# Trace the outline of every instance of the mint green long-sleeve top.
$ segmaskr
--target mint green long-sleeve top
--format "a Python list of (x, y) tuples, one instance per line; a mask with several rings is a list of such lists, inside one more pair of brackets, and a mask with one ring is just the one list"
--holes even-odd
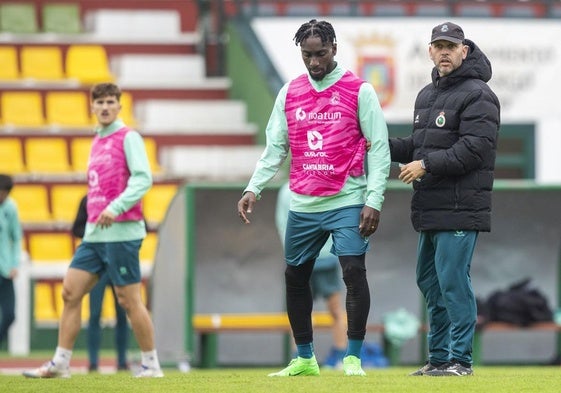
[[(332, 196), (314, 196), (292, 193), (290, 209), (297, 212), (322, 212), (348, 206), (364, 204), (381, 212), (391, 162), (387, 127), (379, 101), (372, 85), (364, 82), (359, 90), (358, 105), (358, 115), (361, 129), (365, 138), (371, 142), (371, 146), (367, 154), (367, 175), (356, 177), (349, 177), (340, 192)], [(285, 108), (286, 98), (289, 82), (282, 87), (277, 96), (266, 130), (266, 147), (256, 165), (255, 170), (244, 192), (251, 191), (259, 198), (262, 191), (270, 180), (276, 175), (289, 153), (288, 129)], [(318, 91), (322, 91), (330, 87), (342, 77), (346, 70), (339, 65), (319, 82), (308, 77), (313, 87)]]
[(10, 277), (10, 272), (14, 269), (19, 267), (21, 255), (22, 243), (22, 231), (21, 224), (19, 220), (17, 206), (13, 199), (8, 197), (0, 205), (0, 275), (7, 278)]
[[(137, 131), (132, 130), (126, 134), (123, 142), (126, 159), (130, 174), (125, 190), (106, 207), (116, 216), (128, 210), (143, 198), (152, 185), (152, 175), (143, 140), (141, 136)], [(104, 242), (127, 241), (142, 239), (146, 236), (146, 230), (144, 220), (132, 221), (114, 222), (110, 227), (106, 228), (96, 227), (95, 223), (87, 223), (83, 240), (89, 242)], [(125, 126), (122, 121), (118, 120), (106, 127), (98, 127), (95, 131), (102, 138), (110, 135)]]

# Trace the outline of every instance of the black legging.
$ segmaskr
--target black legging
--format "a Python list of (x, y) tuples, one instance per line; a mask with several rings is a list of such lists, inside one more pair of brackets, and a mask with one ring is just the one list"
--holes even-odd
[[(313, 306), (313, 299), (310, 284), (310, 277), (316, 260), (297, 266), (287, 265), (285, 272), (286, 295), (287, 311), (296, 344), (306, 344), (313, 341), (313, 332), (311, 315)], [(348, 329), (347, 334), (349, 339), (364, 340), (370, 305), (370, 293), (366, 277), (365, 254), (357, 256), (343, 256), (339, 257), (343, 273), (343, 279), (347, 288), (346, 304)]]

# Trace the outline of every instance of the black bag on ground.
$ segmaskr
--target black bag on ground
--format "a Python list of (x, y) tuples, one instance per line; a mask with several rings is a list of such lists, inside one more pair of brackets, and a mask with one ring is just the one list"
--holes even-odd
[(491, 294), (486, 303), (488, 317), (488, 321), (495, 321), (506, 322), (521, 326), (528, 326), (536, 322), (553, 321), (553, 314), (546, 298), (541, 292), (534, 288), (530, 287), (530, 279), (526, 279), (514, 284), (505, 291), (497, 291)]

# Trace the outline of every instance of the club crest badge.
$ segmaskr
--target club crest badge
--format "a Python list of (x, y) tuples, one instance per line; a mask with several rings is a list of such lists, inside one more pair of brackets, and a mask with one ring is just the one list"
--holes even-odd
[(446, 121), (445, 116), (445, 112), (440, 112), (439, 116), (436, 119), (435, 123), (437, 127), (442, 127), (444, 126)]

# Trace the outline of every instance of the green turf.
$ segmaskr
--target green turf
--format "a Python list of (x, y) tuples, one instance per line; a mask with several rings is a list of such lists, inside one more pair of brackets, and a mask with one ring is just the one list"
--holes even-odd
[(117, 392), (122, 393), (161, 392), (170, 393), (174, 392), (251, 393), (255, 392), (294, 393), (302, 392), (315, 393), (404, 392), (429, 393), (450, 392), (456, 393), (471, 392), (483, 393), (512, 392), (559, 392), (561, 388), (561, 368), (557, 366), (535, 367), (487, 367), (475, 367), (475, 375), (471, 377), (411, 377), (407, 375), (413, 369), (401, 367), (367, 370), (367, 377), (344, 377), (341, 372), (325, 371), (318, 377), (303, 377), (271, 378), (266, 375), (274, 369), (236, 369), (194, 370), (188, 373), (181, 373), (175, 370), (166, 370), (166, 376), (161, 379), (134, 379), (127, 372), (107, 375), (91, 374), (76, 374), (67, 380), (56, 379), (48, 380), (27, 379), (18, 375), (0, 375), (0, 391), (5, 392)]

